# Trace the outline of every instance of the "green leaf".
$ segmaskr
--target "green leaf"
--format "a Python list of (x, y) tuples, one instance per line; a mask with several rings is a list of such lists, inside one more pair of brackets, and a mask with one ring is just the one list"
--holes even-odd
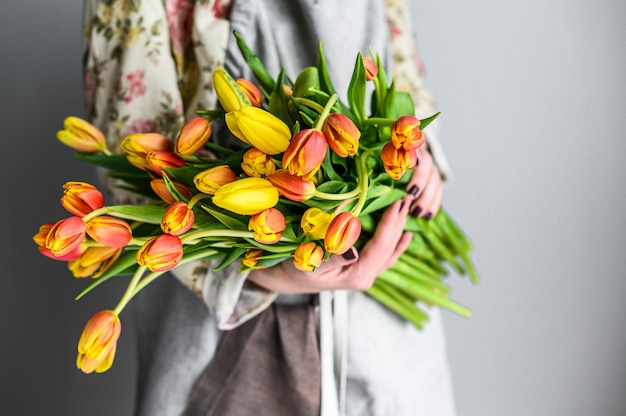
[(243, 231), (247, 231), (248, 227), (247, 228), (247, 223), (241, 221), (232, 216), (208, 207), (203, 204), (202, 208), (205, 210), (223, 224), (223, 225), (232, 230)]
[(123, 254), (103, 275), (96, 279), (95, 279), (78, 294), (75, 298), (76, 301), (80, 299), (96, 287), (113, 277), (123, 275), (132, 275), (138, 266), (136, 262), (136, 251), (130, 251)]
[(293, 126), (294, 122), (290, 114), (288, 106), (288, 99), (283, 89), (284, 79), (284, 69), (282, 69), (279, 75), (274, 88), (271, 93), (268, 105), (269, 112), (279, 118), (289, 126)]
[(307, 67), (299, 73), (293, 86), (293, 96), (298, 97), (310, 97), (315, 96), (314, 90), (320, 89), (320, 83), (318, 69), (315, 67)]
[(353, 72), (347, 92), (348, 99), (348, 103), (354, 115), (358, 119), (357, 126), (360, 126), (366, 117), (365, 110), (366, 76), (363, 61), (360, 52), (357, 56)]
[(107, 207), (113, 212), (122, 215), (115, 215), (120, 217), (132, 220), (142, 221), (147, 223), (156, 224), (160, 223), (167, 207), (163, 206), (151, 205), (119, 205), (117, 206), (113, 206)]
[(149, 174), (129, 163), (125, 155), (118, 155), (90, 154), (76, 152), (75, 154), (75, 158), (92, 164), (106, 168), (119, 173), (123, 173), (140, 175), (146, 178), (149, 178)]
[(238, 248), (236, 247), (231, 250), (225, 255), (223, 259), (217, 267), (213, 270), (218, 271), (226, 267), (236, 260), (242, 257), (247, 250), (246, 248)]
[(437, 113), (427, 118), (421, 119), (420, 122), (420, 129), (423, 130), (441, 114), (442, 113), (438, 112)]
[(378, 211), (387, 207), (397, 200), (402, 198), (406, 195), (405, 191), (398, 189), (394, 189), (384, 186), (387, 190), (386, 192), (382, 193), (378, 196), (367, 201), (361, 214), (367, 214)]
[[(336, 93), (335, 89), (330, 78), (321, 42), (320, 41), (318, 48), (318, 64), (319, 82), (321, 90), (325, 92), (330, 96)], [(356, 121), (355, 117), (349, 107), (348, 107), (343, 103), (339, 100), (336, 102), (340, 109), (340, 112), (345, 115), (353, 121)]]
[(260, 87), (266, 96), (269, 96), (274, 89), (274, 81), (265, 66), (255, 53), (252, 51), (238, 32), (233, 31), (239, 49), (246, 63), (252, 71), (259, 84)]

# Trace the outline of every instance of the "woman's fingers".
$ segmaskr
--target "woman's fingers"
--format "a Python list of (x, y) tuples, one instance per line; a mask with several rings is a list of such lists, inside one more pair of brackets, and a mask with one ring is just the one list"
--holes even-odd
[(417, 217), (422, 217), (429, 218), (435, 215), (438, 211), (441, 204), (443, 193), (443, 184), (438, 170), (434, 164), (432, 157), (426, 149), (423, 147), (418, 150), (418, 164), (414, 169), (413, 175), (406, 189), (410, 192), (417, 187), (416, 197), (411, 206), (410, 215)]

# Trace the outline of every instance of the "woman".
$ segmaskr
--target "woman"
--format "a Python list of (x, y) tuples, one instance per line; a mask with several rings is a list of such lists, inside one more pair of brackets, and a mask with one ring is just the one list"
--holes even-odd
[[(388, 208), (373, 239), (359, 252), (354, 249), (331, 259), (312, 273), (300, 272), (287, 263), (241, 275), (235, 267), (220, 273), (212, 272), (210, 263), (175, 272), (186, 288), (174, 279), (162, 278), (135, 299), (139, 353), (137, 415), (319, 415), (455, 415), (441, 319), (437, 310), (431, 311), (431, 321), (421, 333), (361, 292), (405, 250), (411, 236), (402, 230), (407, 215), (431, 217), (438, 211), (442, 195), (442, 180), (448, 170), (430, 125), (427, 149), (420, 150), (419, 162), (408, 186), (409, 195)], [(221, 65), (237, 77), (253, 79), (237, 49), (231, 32), (236, 29), (274, 75), (284, 66), (286, 74), (297, 74), (302, 68), (316, 64), (318, 42), (322, 41), (332, 80), (339, 91), (346, 91), (357, 51), (368, 55), (369, 48), (380, 54), (386, 67), (396, 78), (398, 88), (412, 92), (419, 116), (434, 114), (432, 101), (421, 87), (421, 69), (414, 50), (408, 11), (403, 2), (375, 0), (334, 1), (328, 0), (161, 0), (107, 1), (87, 0), (85, 10), (86, 40), (85, 61), (87, 110), (91, 120), (105, 132), (111, 148), (118, 148), (119, 141), (130, 133), (157, 131), (173, 137), (184, 120), (194, 116), (197, 109), (217, 107), (210, 74)], [(132, 195), (113, 189), (114, 183), (107, 181), (118, 201), (133, 202)], [(317, 344), (318, 296), (320, 292), (321, 346)], [(334, 307), (334, 317), (324, 313)]]

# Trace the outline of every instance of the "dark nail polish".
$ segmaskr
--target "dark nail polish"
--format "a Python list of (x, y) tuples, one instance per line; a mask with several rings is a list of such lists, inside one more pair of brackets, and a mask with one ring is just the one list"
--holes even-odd
[(356, 258), (356, 255), (353, 248), (350, 248), (349, 250), (342, 254), (342, 257), (347, 260), (352, 260)]
[(414, 217), (418, 217), (422, 211), (422, 208), (419, 206), (417, 206), (411, 213), (412, 216)]
[(419, 187), (416, 185), (412, 185), (409, 189), (408, 193), (412, 196), (416, 196), (419, 191)]
[(430, 220), (432, 217), (433, 216), (431, 212), (427, 213), (424, 217), (425, 220)]
[(403, 199), (400, 205), (399, 210), (399, 211), (403, 211), (402, 210), (404, 206), (405, 202)]

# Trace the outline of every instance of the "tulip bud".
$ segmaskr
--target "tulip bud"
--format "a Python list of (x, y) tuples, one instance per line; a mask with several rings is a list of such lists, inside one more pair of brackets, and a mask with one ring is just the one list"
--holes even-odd
[(284, 152), (288, 145), (291, 137), (291, 132), (288, 126), (280, 119), (269, 112), (260, 108), (249, 106), (243, 107), (237, 111), (233, 111), (226, 114), (225, 119), (227, 125), (230, 131), (238, 138), (242, 141), (268, 154), (273, 155)]
[(294, 253), (294, 266), (298, 269), (304, 271), (312, 271), (323, 263), (324, 250), (314, 242), (306, 242), (297, 247)]
[(406, 170), (415, 166), (417, 162), (417, 154), (416, 150), (406, 150), (402, 148), (398, 149), (395, 148), (392, 142), (388, 142), (382, 148), (380, 156), (385, 170), (393, 180), (397, 180), (401, 178)]
[(86, 226), (82, 219), (76, 216), (73, 216), (54, 223), (46, 235), (43, 248), (48, 250), (53, 257), (63, 257), (69, 255), (73, 255), (77, 253), (85, 237)]
[(47, 223), (40, 226), (38, 233), (33, 236), (33, 240), (38, 246), (40, 253), (52, 259), (62, 261), (71, 261), (81, 256), (85, 249), (84, 245), (80, 244), (76, 245), (74, 249), (69, 251), (62, 255), (56, 256), (45, 246), (47, 237), (50, 232), (56, 223)]
[(187, 203), (180, 201), (172, 203), (168, 206), (163, 216), (160, 226), (164, 233), (175, 235), (179, 235), (189, 230), (193, 226), (195, 218), (193, 210), (188, 207)]
[(366, 78), (367, 81), (370, 81), (376, 77), (378, 73), (378, 67), (374, 61), (370, 58), (363, 55), (362, 59), (365, 70)]
[(406, 150), (413, 150), (418, 148), (423, 145), (425, 141), (425, 137), (423, 133), (419, 128), (420, 124), (420, 120), (411, 116), (402, 116), (391, 125), (391, 141), (396, 149), (402, 148)]
[(179, 237), (169, 234), (163, 234), (149, 240), (137, 251), (136, 256), (137, 263), (148, 268), (153, 272), (159, 272), (168, 270), (173, 268), (179, 263), (183, 256), (183, 244)]
[(87, 153), (94, 153), (106, 150), (106, 143), (104, 135), (98, 128), (84, 120), (77, 117), (67, 117), (64, 121), (64, 130), (57, 131), (57, 138), (66, 145), (80, 152)]
[(350, 119), (344, 115), (339, 113), (332, 113), (327, 118), (322, 127), (322, 131), (325, 136), (328, 143), (332, 150), (336, 152), (340, 157), (353, 156), (357, 153), (359, 141), (361, 133), (354, 123)]
[(94, 371), (101, 373), (109, 369), (113, 362), (116, 350), (117, 342), (121, 332), (121, 323), (116, 313), (108, 310), (98, 312), (91, 317), (84, 328), (78, 344), (77, 367), (88, 375)]
[(165, 167), (170, 169), (175, 168), (185, 167), (185, 163), (184, 159), (175, 153), (167, 151), (152, 151), (147, 154), (145, 158), (149, 168), (151, 170), (158, 175), (162, 176)]
[[(168, 204), (175, 202), (176, 200), (173, 195), (169, 191), (165, 183), (165, 180), (161, 178), (151, 180), (150, 185), (155, 194)], [(181, 195), (187, 199), (190, 199), (192, 196), (191, 190), (185, 185), (176, 181), (172, 181), (172, 183), (175, 188)]]
[(247, 251), (244, 255), (241, 262), (245, 267), (253, 269), (262, 269), (267, 268), (264, 266), (256, 266), (259, 260), (259, 258), (265, 254), (264, 250), (253, 248)]
[(122, 219), (106, 216), (98, 216), (88, 221), (86, 225), (87, 234), (95, 241), (108, 247), (117, 248), (121, 248), (126, 246), (132, 238), (132, 232), (128, 223)]
[(237, 86), (241, 89), (248, 98), (252, 106), (261, 107), (263, 103), (263, 97), (262, 93), (258, 87), (254, 84), (248, 80), (243, 78), (239, 78), (236, 82)]
[(226, 165), (221, 165), (202, 171), (194, 176), (193, 181), (197, 189), (201, 192), (212, 195), (221, 187), (237, 180), (236, 174), (232, 171), (230, 167)]
[(361, 231), (361, 224), (359, 218), (350, 212), (342, 212), (335, 217), (331, 222), (327, 230), (324, 240), (324, 244), (326, 251), (340, 255), (350, 249), (359, 238)]
[(267, 244), (272, 244), (279, 241), (286, 226), (284, 215), (278, 210), (274, 208), (270, 208), (254, 215), (249, 219), (248, 229), (254, 231), (253, 236), (254, 240), (260, 243)]
[(251, 148), (243, 154), (241, 167), (245, 174), (251, 177), (264, 177), (275, 172), (276, 168), (276, 164), (271, 156), (266, 154), (255, 148)]
[(251, 105), (250, 101), (246, 95), (227, 71), (222, 68), (216, 68), (213, 74), (213, 82), (215, 91), (219, 102), (227, 113), (239, 110), (243, 107)]
[(331, 221), (334, 219), (335, 215), (330, 213), (325, 212), (318, 208), (313, 207), (306, 210), (302, 216), (300, 225), (304, 233), (309, 239), (320, 240), (324, 238)]
[(316, 188), (312, 180), (305, 180), (300, 177), (290, 174), (288, 170), (281, 169), (272, 174), (267, 176), (267, 179), (277, 188), (279, 193), (284, 197), (293, 201), (300, 202), (308, 200), (315, 194)]
[(104, 199), (103, 195), (95, 186), (82, 182), (68, 182), (63, 185), (64, 193), (61, 199), (62, 206), (71, 213), (77, 216), (81, 217), (91, 212), (104, 206)]
[(149, 168), (148, 162), (146, 161), (146, 157), (149, 152), (168, 151), (172, 150), (171, 144), (168, 138), (158, 133), (136, 133), (128, 136), (123, 139), (120, 144), (120, 148), (127, 154), (127, 158), (130, 163), (140, 169), (145, 170)]
[(175, 152), (184, 155), (192, 155), (202, 148), (209, 139), (212, 133), (212, 126), (206, 118), (200, 117), (194, 117), (186, 122), (182, 127), (175, 142)]
[(288, 170), (293, 175), (301, 176), (305, 180), (311, 179), (320, 168), (325, 158), (327, 146), (325, 137), (320, 130), (312, 129), (305, 129), (295, 135), (284, 152), (282, 160), (283, 168)]
[(215, 193), (212, 200), (215, 205), (235, 213), (242, 215), (254, 215), (274, 206), (275, 206), (279, 199), (279, 194), (277, 189), (268, 180), (261, 178), (244, 178), (221, 186)]
[(122, 248), (100, 247), (88, 247), (78, 259), (68, 262), (68, 267), (75, 278), (81, 278), (91, 276), (95, 279), (101, 276), (118, 259), (122, 252)]

